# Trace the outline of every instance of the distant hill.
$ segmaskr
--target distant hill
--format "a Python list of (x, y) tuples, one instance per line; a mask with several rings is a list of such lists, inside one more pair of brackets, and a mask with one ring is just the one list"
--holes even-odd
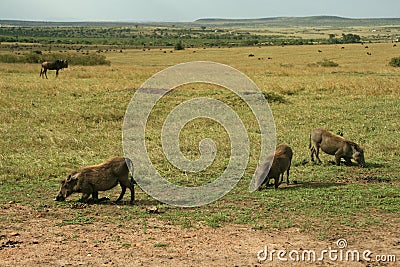
[(254, 25), (274, 27), (294, 27), (298, 26), (309, 27), (317, 26), (332, 27), (342, 27), (365, 26), (389, 26), (393, 25), (400, 26), (400, 18), (368, 18), (356, 19), (333, 16), (310, 16), (308, 17), (274, 17), (270, 18), (248, 19), (227, 19), (209, 18), (199, 19), (193, 22), (196, 24), (226, 26), (239, 26)]
[(62, 26), (91, 27), (110, 27), (133, 26), (141, 25), (142, 26), (172, 26), (183, 27), (206, 26), (223, 26), (227, 27), (242, 26), (255, 26), (278, 27), (347, 27), (364, 26), (368, 27), (377, 26), (400, 26), (400, 18), (367, 18), (357, 19), (334, 16), (309, 16), (307, 17), (276, 17), (252, 19), (235, 19), (207, 18), (199, 19), (192, 22), (123, 22), (93, 21), (71, 22), (37, 21), (11, 20), (0, 20), (0, 26), (21, 26), (34, 27), (47, 26), (51, 27)]

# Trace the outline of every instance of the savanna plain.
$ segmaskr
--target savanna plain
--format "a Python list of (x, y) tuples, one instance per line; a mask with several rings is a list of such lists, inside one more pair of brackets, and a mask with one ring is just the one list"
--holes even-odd
[[(391, 58), (399, 56), (400, 47), (389, 43), (354, 44), (217, 48), (155, 49), (129, 49), (107, 52), (106, 57), (112, 64), (99, 66), (80, 66), (71, 64), (55, 78), (55, 71), (48, 71), (49, 80), (39, 78), (40, 64), (0, 63), (0, 96), (0, 266), (265, 266), (301, 266), (305, 264), (323, 266), (396, 266), (400, 260), (400, 116), (400, 69), (388, 65)], [(73, 169), (102, 162), (114, 156), (122, 156), (122, 125), (126, 109), (136, 89), (151, 76), (169, 66), (189, 61), (211, 61), (226, 64), (242, 72), (254, 81), (267, 98), (274, 117), (277, 142), (289, 144), (294, 152), (289, 185), (282, 185), (277, 189), (270, 187), (250, 193), (248, 186), (257, 165), (260, 148), (259, 128), (250, 108), (237, 96), (227, 89), (207, 84), (190, 84), (178, 87), (164, 97), (153, 110), (147, 123), (146, 140), (150, 158), (161, 174), (169, 180), (178, 184), (193, 186), (205, 184), (217, 178), (229, 161), (230, 153), (229, 137), (222, 126), (210, 119), (197, 119), (185, 125), (180, 136), (182, 153), (193, 160), (199, 157), (198, 143), (204, 138), (212, 138), (218, 146), (217, 158), (209, 168), (199, 173), (183, 173), (170, 164), (163, 154), (160, 138), (163, 122), (170, 111), (184, 101), (197, 97), (211, 97), (227, 103), (242, 119), (250, 140), (250, 159), (244, 176), (232, 191), (214, 203), (196, 208), (179, 208), (160, 203), (136, 186), (136, 201), (132, 206), (128, 202), (129, 191), (121, 203), (84, 204), (79, 202), (80, 194), (71, 195), (66, 202), (54, 202), (61, 180)], [(332, 156), (321, 153), (322, 164), (311, 163), (308, 148), (310, 130), (314, 128), (325, 128), (359, 144), (364, 149), (366, 167), (334, 165)], [(267, 245), (270, 250), (309, 250), (338, 249), (336, 241), (341, 238), (347, 239), (347, 249), (373, 252), (371, 261), (337, 261), (327, 258), (314, 262), (280, 262), (275, 254), (273, 261), (258, 262), (257, 253)], [(397, 255), (397, 262), (376, 261), (376, 255)], [(99, 194), (114, 200), (119, 195), (120, 187)]]

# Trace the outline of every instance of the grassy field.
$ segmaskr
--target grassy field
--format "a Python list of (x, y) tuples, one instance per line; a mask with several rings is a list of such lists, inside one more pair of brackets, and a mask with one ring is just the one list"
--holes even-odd
[[(400, 221), (400, 119), (400, 69), (388, 66), (390, 59), (400, 55), (400, 48), (388, 43), (375, 43), (366, 48), (362, 44), (340, 45), (255, 47), (172, 50), (128, 50), (106, 54), (111, 66), (72, 66), (61, 71), (58, 79), (51, 70), (48, 80), (39, 78), (40, 64), (0, 64), (0, 205), (15, 202), (41, 210), (51, 207), (59, 208), (53, 216), (62, 220), (60, 225), (91, 223), (95, 221), (121, 222), (134, 219), (146, 228), (146, 220), (153, 218), (184, 227), (196, 227), (203, 225), (218, 227), (227, 223), (240, 224), (259, 230), (296, 228), (322, 239), (336, 237), (343, 229), (353, 234), (363, 230), (374, 229), (382, 225), (399, 229)], [(115, 205), (94, 205), (86, 209), (71, 209), (79, 198), (80, 194), (72, 195), (66, 203), (53, 202), (59, 188), (60, 179), (74, 168), (102, 162), (113, 156), (122, 156), (122, 124), (126, 108), (136, 89), (147, 79), (160, 70), (179, 63), (199, 60), (213, 61), (229, 65), (248, 75), (269, 98), (277, 130), (277, 143), (288, 143), (295, 150), (291, 178), (296, 184), (276, 190), (268, 189), (251, 193), (246, 190), (256, 166), (260, 147), (254, 116), (241, 101), (226, 89), (201, 85), (181, 87), (168, 94), (154, 111), (148, 124), (149, 154), (162, 175), (175, 182), (191, 185), (213, 181), (223, 169), (229, 156), (229, 139), (221, 126), (208, 120), (198, 120), (185, 127), (181, 135), (181, 148), (188, 157), (196, 158), (198, 154), (198, 141), (204, 137), (213, 138), (218, 144), (218, 156), (211, 168), (197, 175), (186, 175), (171, 167), (163, 156), (159, 136), (162, 120), (172, 108), (184, 100), (200, 96), (209, 96), (228, 103), (244, 121), (251, 140), (251, 157), (245, 175), (234, 190), (213, 204), (197, 208), (178, 208), (158, 203), (138, 188), (136, 206), (123, 205), (116, 211)], [(329, 162), (334, 157), (322, 155), (323, 165), (310, 164), (308, 147), (310, 130), (317, 127), (343, 132), (345, 137), (360, 144), (364, 148), (367, 168), (336, 166)], [(30, 220), (26, 216), (10, 216), (0, 217), (0, 227), (21, 220)], [(149, 214), (145, 209), (150, 205), (158, 206), (160, 214)], [(117, 198), (120, 188), (100, 194)], [(337, 63), (337, 67), (324, 67), (321, 62)]]

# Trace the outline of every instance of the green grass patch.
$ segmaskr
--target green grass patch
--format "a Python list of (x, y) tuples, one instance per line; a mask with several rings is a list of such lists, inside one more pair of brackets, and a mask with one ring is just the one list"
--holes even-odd
[(75, 217), (70, 219), (64, 219), (63, 221), (56, 224), (57, 226), (74, 225), (80, 225), (91, 224), (97, 221), (97, 219), (93, 217), (89, 216), (83, 216), (79, 215)]
[(155, 243), (154, 246), (156, 248), (160, 248), (169, 246), (167, 245), (169, 244), (161, 243)]
[[(227, 224), (236, 224), (260, 230), (296, 228), (323, 238), (331, 238), (343, 227), (354, 229), (373, 229), (385, 222), (398, 220), (400, 211), (400, 179), (398, 173), (400, 166), (400, 135), (399, 130), (400, 94), (395, 85), (400, 83), (399, 74), (386, 63), (392, 56), (394, 47), (390, 44), (374, 44), (371, 48), (376, 57), (361, 57), (366, 49), (359, 45), (349, 45), (342, 49), (333, 46), (324, 46), (324, 57), (331, 58), (340, 65), (340, 72), (327, 68), (306, 68), (322, 58), (315, 58), (316, 46), (271, 47), (257, 48), (257, 57), (273, 56), (270, 61), (247, 58), (255, 47), (216, 49), (204, 49), (195, 53), (190, 48), (166, 54), (159, 50), (118, 52), (106, 54), (112, 64), (101, 66), (74, 66), (62, 72), (57, 79), (40, 80), (38, 64), (1, 63), (0, 102), (0, 203), (6, 216), (0, 216), (0, 225), (30, 220), (28, 213), (13, 213), (7, 209), (10, 202), (30, 207), (39, 213), (49, 209), (49, 217), (60, 220), (59, 226), (70, 224), (83, 225), (100, 221), (115, 223), (138, 223), (144, 232), (150, 227), (148, 221), (155, 219), (186, 228), (195, 228), (203, 226), (221, 227)], [(260, 143), (257, 121), (249, 108), (233, 92), (217, 86), (186, 85), (176, 89), (160, 101), (151, 112), (146, 129), (147, 147), (151, 160), (161, 174), (174, 183), (190, 186), (202, 185), (214, 180), (225, 168), (230, 156), (229, 137), (222, 126), (209, 119), (194, 120), (184, 126), (179, 138), (182, 153), (191, 160), (200, 156), (198, 145), (203, 138), (212, 138), (219, 148), (214, 162), (208, 169), (196, 174), (182, 172), (167, 161), (162, 150), (160, 130), (168, 113), (180, 103), (194, 97), (212, 97), (229, 105), (243, 121), (250, 140), (250, 158), (244, 177), (233, 190), (215, 203), (196, 208), (179, 208), (162, 205), (137, 187), (136, 194), (136, 205), (122, 205), (118, 208), (110, 203), (74, 207), (81, 194), (74, 194), (64, 203), (54, 203), (62, 178), (78, 167), (100, 163), (111, 157), (123, 155), (121, 141), (122, 124), (126, 108), (135, 91), (144, 81), (167, 66), (193, 60), (209, 60), (231, 65), (249, 76), (265, 93), (273, 113), (277, 132), (277, 143), (286, 143), (292, 147), (294, 155), (289, 188), (284, 186), (276, 190), (271, 188), (249, 193), (248, 185), (257, 165)], [(343, 133), (344, 137), (358, 143), (364, 149), (367, 167), (347, 166), (336, 166), (330, 162), (335, 157), (321, 153), (322, 164), (311, 164), (308, 147), (310, 130), (319, 127)], [(99, 195), (116, 199), (120, 191), (118, 187)], [(159, 206), (159, 213), (151, 214), (145, 209), (150, 206)]]

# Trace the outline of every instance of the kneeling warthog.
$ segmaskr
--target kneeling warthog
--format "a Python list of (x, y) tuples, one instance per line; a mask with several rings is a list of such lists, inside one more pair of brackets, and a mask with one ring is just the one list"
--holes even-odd
[(285, 171), (287, 175), (286, 180), (286, 184), (289, 185), (289, 172), (290, 170), (293, 153), (292, 149), (287, 145), (283, 144), (279, 144), (281, 145), (278, 145), (275, 151), (273, 161), (271, 167), (267, 176), (262, 184), (269, 184), (270, 179), (274, 179), (274, 188), (278, 188), (283, 181)]
[(310, 138), (310, 143), (309, 147), (311, 152), (311, 161), (314, 161), (314, 153), (319, 163), (321, 163), (319, 156), (319, 149), (321, 148), (322, 151), (330, 155), (334, 155), (336, 165), (340, 165), (341, 158), (345, 159), (346, 165), (351, 165), (351, 159), (353, 159), (357, 162), (359, 166), (363, 167), (365, 166), (364, 155), (363, 149), (359, 145), (340, 136), (334, 134), (326, 130), (322, 129), (315, 129), (311, 131)]
[(62, 180), (60, 190), (55, 200), (58, 201), (64, 201), (67, 197), (73, 193), (82, 193), (81, 202), (87, 202), (91, 194), (94, 202), (98, 202), (107, 198), (98, 199), (98, 191), (105, 191), (113, 188), (118, 184), (120, 184), (122, 190), (120, 195), (116, 201), (120, 201), (123, 197), (126, 191), (126, 188), (129, 188), (131, 192), (130, 204), (134, 202), (134, 181), (129, 179), (129, 170), (127, 164), (127, 160), (130, 164), (130, 161), (122, 157), (115, 157), (101, 164), (92, 166), (84, 167), (74, 171)]

